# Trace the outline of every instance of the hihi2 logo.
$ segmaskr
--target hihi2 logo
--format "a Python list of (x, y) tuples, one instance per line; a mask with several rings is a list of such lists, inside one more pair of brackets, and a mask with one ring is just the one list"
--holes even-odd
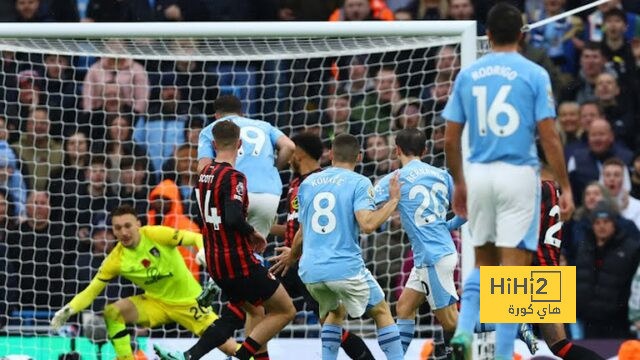
[(574, 323), (576, 318), (576, 302), (575, 267), (503, 266), (480, 267), (480, 321), (484, 323)]

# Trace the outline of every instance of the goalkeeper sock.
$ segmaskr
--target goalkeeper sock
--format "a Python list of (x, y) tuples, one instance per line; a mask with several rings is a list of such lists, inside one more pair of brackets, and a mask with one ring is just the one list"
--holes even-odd
[(352, 359), (363, 360), (373, 360), (375, 359), (370, 351), (362, 339), (358, 336), (348, 331), (344, 330), (342, 336), (342, 341), (340, 345), (348, 356)]
[(603, 358), (591, 350), (578, 345), (576, 345), (566, 339), (563, 339), (550, 347), (553, 354), (565, 360), (603, 360)]
[(256, 352), (261, 348), (260, 344), (250, 337), (247, 337), (243, 343), (240, 349), (236, 352), (235, 357), (241, 360), (248, 360), (255, 355)]
[(105, 306), (103, 315), (108, 334), (115, 351), (117, 359), (121, 360), (126, 359), (126, 360), (133, 359), (133, 352), (131, 346), (130, 336), (126, 329), (126, 324), (118, 308), (111, 304)]
[(479, 300), (480, 284), (480, 272), (478, 268), (474, 268), (466, 281), (462, 292), (460, 314), (459, 312), (458, 322), (455, 334), (463, 334), (468, 336), (472, 336), (478, 316), (480, 308)]
[(402, 360), (404, 356), (398, 328), (396, 324), (393, 324), (377, 330), (377, 337), (380, 347), (385, 354), (388, 360)]
[(415, 323), (415, 319), (397, 319), (397, 324), (399, 331), (400, 336), (403, 349), (403, 351), (405, 354), (414, 336)]
[(254, 360), (269, 360), (269, 356), (268, 351), (263, 352), (258, 354), (255, 354), (253, 357)]
[(342, 332), (341, 326), (333, 324), (323, 324), (321, 332), (322, 356), (322, 360), (332, 360), (337, 359), (341, 342)]

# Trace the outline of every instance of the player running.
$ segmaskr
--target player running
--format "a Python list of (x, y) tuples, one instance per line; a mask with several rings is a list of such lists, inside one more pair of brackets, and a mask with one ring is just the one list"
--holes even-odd
[[(536, 129), (562, 191), (559, 201), (561, 217), (568, 220), (574, 208), (562, 147), (554, 125), (555, 112), (553, 96), (548, 73), (540, 66), (526, 59), (518, 53), (518, 44), (522, 36), (522, 15), (516, 7), (500, 2), (489, 11), (486, 31), (494, 51), (461, 71), (455, 81), (453, 92), (442, 114), (447, 121), (445, 136), (446, 160), (454, 180), (453, 209), (456, 214), (469, 220), (475, 251), (476, 266), (465, 283), (457, 329), (451, 344), (456, 358), (461, 359), (468, 353), (479, 308), (479, 267), (495, 265), (514, 266), (530, 266), (532, 253), (536, 250), (539, 224), (540, 188), (535, 142)], [(496, 324), (496, 359), (511, 359), (518, 324)], [(470, 156), (466, 176), (462, 173), (461, 136), (465, 124), (469, 127)]]
[[(278, 129), (266, 122), (247, 118), (242, 116), (242, 105), (239, 99), (232, 95), (223, 95), (214, 102), (216, 121), (203, 129), (200, 134), (198, 149), (198, 172), (202, 171), (206, 165), (211, 164), (215, 154), (212, 144), (214, 140), (212, 133), (212, 129), (218, 121), (230, 120), (241, 128), (240, 136), (242, 140), (242, 146), (239, 150), (235, 168), (246, 176), (249, 202), (248, 221), (262, 236), (267, 237), (275, 220), (282, 190), (282, 183), (277, 169), (286, 169), (295, 147), (294, 143)], [(277, 148), (277, 159), (274, 152)]]
[[(319, 160), (323, 152), (323, 146), (321, 140), (318, 136), (308, 133), (301, 133), (291, 137), (296, 146), (294, 153), (290, 161), (292, 169), (295, 175), (290, 184), (287, 197), (288, 211), (286, 224), (274, 226), (278, 236), (284, 237), (284, 246), (275, 248), (280, 254), (269, 259), (275, 263), (281, 258), (289, 255), (294, 237), (299, 227), (298, 214), (299, 216), (298, 190), (300, 185), (308, 176), (321, 170)], [(297, 263), (281, 275), (281, 281), (291, 298), (302, 297), (308, 309), (312, 311), (319, 317), (319, 306), (317, 302), (309, 293), (298, 274), (298, 268)], [(353, 359), (365, 360), (369, 359), (374, 360), (373, 356), (362, 339), (351, 332), (344, 330), (341, 339), (340, 345), (348, 356)], [(283, 268), (279, 266), (275, 266), (270, 269), (274, 274), (279, 274)]]
[[(426, 150), (425, 146), (426, 140), (424, 133), (416, 129), (406, 129), (399, 132), (396, 137), (396, 154), (402, 165), (399, 171), (399, 180), (403, 185), (399, 205), (402, 223), (412, 245), (414, 257), (414, 266), (396, 307), (398, 318), (397, 322), (405, 354), (414, 336), (416, 310), (427, 300), (444, 331), (445, 350), (455, 330), (458, 314), (456, 305), (458, 297), (454, 281), (454, 273), (458, 257), (450, 231), (460, 226), (464, 221), (456, 217), (452, 223), (447, 223), (446, 217), (453, 192), (453, 182), (446, 170), (439, 169), (420, 161)], [(375, 186), (375, 203), (380, 204), (388, 201), (390, 181), (394, 174), (388, 174)], [(439, 346), (437, 355), (445, 355), (445, 351)]]
[[(69, 317), (81, 311), (90, 305), (112, 279), (122, 276), (144, 290), (144, 294), (121, 299), (104, 307), (104, 317), (108, 334), (119, 360), (133, 359), (130, 336), (126, 328), (126, 324), (135, 324), (150, 328), (155, 328), (165, 324), (178, 323), (199, 337), (218, 317), (210, 307), (203, 308), (197, 304), (196, 299), (202, 289), (186, 266), (177, 246), (195, 246), (200, 249), (203, 245), (202, 235), (190, 231), (178, 230), (163, 226), (142, 226), (133, 208), (126, 205), (115, 209), (111, 213), (113, 232), (118, 243), (104, 260), (98, 272), (87, 287), (56, 313), (51, 322), (52, 329), (57, 330), (66, 322)], [(235, 353), (236, 342), (227, 335), (221, 343), (220, 349), (228, 355)]]
[[(216, 154), (215, 162), (205, 166), (199, 177), (196, 195), (205, 225), (203, 230), (207, 269), (209, 274), (229, 299), (230, 303), (243, 309), (249, 313), (256, 313), (256, 307), (262, 304), (266, 312), (264, 319), (257, 323), (234, 356), (241, 360), (247, 360), (252, 357), (256, 360), (269, 359), (265, 344), (295, 317), (295, 309), (289, 296), (277, 280), (267, 270), (254, 255), (254, 251), (261, 253), (267, 244), (265, 238), (246, 221), (248, 202), (245, 176), (234, 168), (238, 151), (241, 147), (240, 128), (230, 120), (217, 121), (212, 129)], [(169, 352), (156, 345), (156, 352), (161, 358), (171, 360), (189, 359), (198, 360), (219, 344), (222, 339), (220, 332), (205, 333), (187, 353)], [(234, 329), (226, 328), (229, 332), (223, 334), (231, 336)]]
[(396, 176), (390, 182), (390, 200), (382, 207), (375, 211), (373, 188), (370, 179), (354, 172), (356, 164), (361, 158), (359, 141), (352, 135), (341, 134), (335, 138), (331, 149), (332, 167), (309, 176), (301, 184), (298, 193), (298, 200), (300, 207), (300, 228), (296, 234), (290, 255), (279, 260), (287, 270), (299, 257), (299, 275), (311, 294), (319, 302), (319, 311), (323, 324), (321, 334), (323, 360), (336, 359), (340, 348), (343, 321), (347, 314), (352, 317), (361, 317), (366, 311), (376, 322), (379, 345), (389, 359), (403, 359), (403, 354), (399, 333), (381, 288), (364, 264), (359, 243), (360, 230), (367, 234), (372, 232), (385, 222), (397, 206), (401, 194)]

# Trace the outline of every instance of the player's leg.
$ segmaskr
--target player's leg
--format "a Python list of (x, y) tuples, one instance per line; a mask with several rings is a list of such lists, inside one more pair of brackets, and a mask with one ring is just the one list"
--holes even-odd
[(594, 352), (581, 346), (574, 344), (567, 339), (564, 327), (564, 324), (558, 324), (544, 323), (539, 325), (543, 338), (553, 353), (555, 355), (566, 360), (603, 360), (603, 358)]
[[(256, 325), (265, 319), (265, 310), (263, 306), (255, 306), (245, 302), (242, 307), (246, 313), (247, 318), (245, 324), (245, 334), (251, 334)], [(268, 351), (267, 346), (265, 343), (256, 353), (253, 360), (263, 359), (268, 358)], [(235, 350), (239, 349), (237, 346)]]
[(404, 353), (406, 352), (414, 336), (416, 310), (426, 301), (424, 285), (421, 283), (417, 273), (417, 268), (413, 267), (409, 277), (396, 306), (397, 320), (397, 324)]
[(334, 291), (327, 283), (320, 282), (305, 285), (309, 292), (319, 304), (319, 314), (322, 325), (321, 335), (322, 351), (322, 360), (333, 360), (337, 358), (340, 346), (342, 330), (342, 323), (346, 315), (346, 308), (341, 304), (339, 292)]
[[(530, 166), (519, 166), (503, 163), (499, 163), (496, 170), (501, 176), (495, 178), (495, 187), (501, 190), (495, 194), (497, 220), (496, 245), (500, 250), (500, 262), (502, 266), (530, 266), (533, 252), (537, 250), (538, 240), (540, 209), (540, 187), (539, 177), (536, 169)], [(496, 328), (496, 359), (511, 359), (514, 351), (514, 341), (517, 336), (519, 323), (497, 323)]]
[(269, 235), (271, 227), (275, 221), (280, 198), (279, 196), (273, 194), (263, 193), (248, 193), (249, 201), (249, 206), (247, 216), (247, 220), (254, 228), (257, 231), (266, 238)]
[(114, 303), (106, 305), (103, 312), (108, 335), (114, 348), (118, 360), (127, 359), (133, 359), (130, 336), (126, 328), (126, 324), (137, 324), (149, 328), (155, 327), (170, 321), (162, 309), (155, 301), (148, 298), (143, 295), (140, 295), (118, 300)]
[(422, 283), (428, 288), (427, 300), (443, 328), (443, 338), (445, 347), (436, 347), (437, 354), (445, 355), (448, 351), (449, 343), (455, 331), (458, 318), (458, 313), (456, 305), (458, 301), (458, 297), (454, 280), (454, 274), (458, 259), (457, 253), (453, 253), (445, 256), (438, 260), (436, 264), (428, 266), (419, 272)]

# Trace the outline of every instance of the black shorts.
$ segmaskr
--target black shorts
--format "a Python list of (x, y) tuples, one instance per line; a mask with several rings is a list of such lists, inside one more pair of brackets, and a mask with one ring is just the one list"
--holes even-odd
[(261, 304), (275, 293), (280, 283), (264, 266), (259, 265), (252, 268), (249, 276), (245, 277), (230, 279), (216, 279), (215, 281), (222, 291), (222, 294), (226, 296), (229, 302), (238, 306), (246, 302), (256, 306)]
[(306, 309), (313, 312), (319, 317), (319, 303), (313, 298), (300, 278), (298, 272), (298, 265), (296, 264), (290, 268), (284, 277), (280, 277), (280, 280), (291, 298), (294, 299), (294, 304), (299, 311), (302, 310), (302, 306), (300, 306), (297, 298), (301, 297), (306, 305)]

